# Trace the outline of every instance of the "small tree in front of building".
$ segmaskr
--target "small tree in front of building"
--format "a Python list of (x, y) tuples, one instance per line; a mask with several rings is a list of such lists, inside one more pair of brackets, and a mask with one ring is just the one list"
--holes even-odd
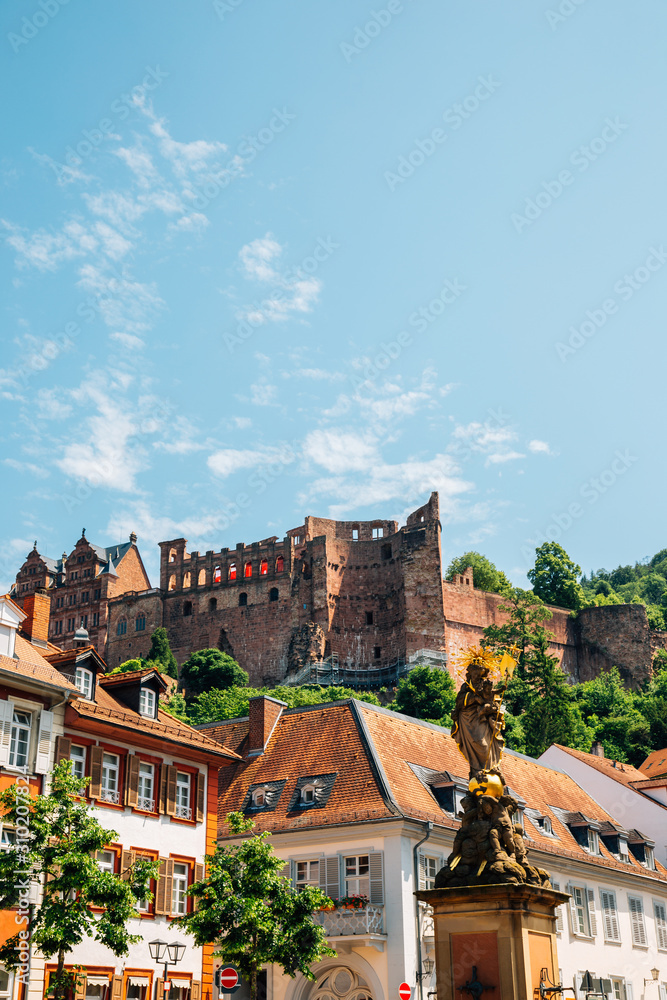
[[(51, 978), (49, 993), (57, 1000), (63, 1000), (74, 986), (77, 972), (64, 969), (67, 956), (78, 944), (91, 940), (100, 942), (118, 956), (127, 954), (130, 945), (142, 939), (129, 933), (127, 922), (136, 914), (137, 901), (150, 897), (150, 879), (157, 877), (157, 863), (141, 858), (128, 870), (118, 875), (100, 868), (95, 855), (117, 839), (116, 831), (103, 828), (81, 794), (89, 780), (73, 776), (71, 761), (61, 761), (52, 772), (50, 793), (32, 796), (26, 779), (19, 777), (0, 796), (3, 822), (16, 828), (16, 842), (0, 852), (0, 910), (15, 907), (16, 934), (0, 946), (0, 963), (13, 970), (21, 967), (27, 941), (47, 959), (56, 958), (57, 967)], [(31, 884), (44, 883), (41, 904), (32, 907), (28, 904)]]
[(287, 878), (279, 873), (286, 863), (274, 854), (268, 831), (248, 837), (255, 824), (238, 811), (227, 814), (227, 822), (232, 834), (243, 837), (240, 843), (225, 845), (218, 843), (214, 854), (206, 857), (206, 877), (191, 886), (187, 893), (195, 898), (196, 909), (174, 921), (193, 936), (197, 945), (215, 944), (214, 954), (235, 965), (249, 985), (251, 1000), (256, 1000), (258, 971), (266, 964), (278, 964), (286, 974), (292, 977), (299, 973), (312, 981), (315, 977), (310, 967), (325, 957), (336, 955), (327, 945), (324, 928), (313, 919), (314, 911), (331, 905), (329, 898), (317, 888), (306, 886), (296, 890)]
[(171, 677), (177, 680), (178, 676), (178, 668), (177, 661), (171, 649), (166, 628), (160, 626), (151, 634), (151, 646), (146, 658), (146, 666), (152, 666)]

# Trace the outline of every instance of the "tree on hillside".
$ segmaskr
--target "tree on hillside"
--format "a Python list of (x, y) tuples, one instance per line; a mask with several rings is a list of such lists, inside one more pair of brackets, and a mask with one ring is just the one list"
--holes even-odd
[(547, 542), (536, 549), (536, 559), (534, 568), (527, 573), (528, 578), (533, 585), (534, 593), (545, 603), (577, 611), (586, 605), (586, 599), (579, 581), (581, 570), (569, 557), (563, 548), (557, 542)]
[(469, 551), (451, 561), (447, 570), (445, 579), (451, 581), (455, 575), (461, 575), (470, 566), (473, 570), (473, 581), (474, 587), (488, 592), (501, 593), (512, 586), (503, 571), (498, 570), (494, 564), (485, 556), (475, 551)]
[(176, 659), (170, 647), (168, 636), (166, 628), (160, 627), (151, 634), (151, 646), (146, 658), (150, 665), (163, 672), (174, 679), (178, 679), (178, 667)]
[(136, 658), (125, 661), (109, 672), (113, 674), (137, 671), (144, 669), (148, 666), (154, 667), (154, 664), (149, 664), (144, 660), (140, 658)]
[(424, 666), (416, 666), (408, 675), (399, 681), (395, 698), (389, 707), (393, 710), (413, 717), (447, 726), (452, 726), (451, 712), (455, 704), (456, 694), (455, 685), (448, 671)]
[(230, 655), (216, 648), (205, 648), (194, 653), (182, 664), (180, 677), (189, 695), (197, 695), (214, 688), (222, 690), (233, 687), (242, 687), (248, 684), (248, 675)]
[[(189, 701), (187, 705), (187, 721), (195, 725), (241, 717), (248, 715), (250, 698), (261, 695), (272, 697), (284, 702), (290, 707), (298, 707), (329, 702), (351, 698), (379, 705), (379, 700), (376, 695), (370, 692), (361, 692), (342, 687), (325, 687), (314, 685), (255, 689), (246, 687), (233, 687), (222, 690), (215, 688), (204, 692)], [(175, 710), (180, 706), (174, 704)]]
[(191, 885), (187, 893), (195, 899), (195, 910), (173, 921), (194, 936), (197, 945), (215, 944), (214, 954), (221, 957), (225, 963), (234, 963), (249, 984), (251, 1000), (257, 999), (257, 975), (263, 964), (275, 964), (293, 978), (298, 972), (310, 980), (316, 979), (310, 967), (325, 957), (337, 954), (327, 946), (324, 928), (313, 919), (313, 912), (331, 902), (320, 890), (308, 885), (296, 890), (287, 878), (279, 874), (285, 862), (274, 855), (268, 832), (245, 837), (256, 825), (237, 811), (226, 816), (231, 834), (244, 838), (237, 844), (217, 844), (215, 853), (206, 857), (206, 874), (204, 879)]
[[(117, 875), (101, 869), (96, 860), (96, 853), (118, 839), (116, 831), (103, 828), (88, 805), (79, 796), (89, 780), (73, 777), (71, 761), (62, 761), (52, 772), (50, 793), (31, 798), (26, 778), (24, 785), (20, 776), (0, 796), (4, 820), (16, 827), (16, 842), (0, 852), (0, 909), (18, 906), (15, 917), (18, 932), (0, 947), (0, 962), (12, 969), (18, 968), (25, 948), (26, 931), (30, 931), (31, 945), (47, 959), (57, 957), (57, 966), (51, 982), (56, 1000), (64, 1000), (75, 984), (76, 973), (64, 971), (66, 956), (83, 941), (95, 940), (108, 947), (115, 956), (127, 955), (129, 945), (142, 939), (127, 931), (127, 921), (136, 914), (137, 901), (150, 897), (150, 879), (157, 877), (157, 862), (139, 859), (127, 872)], [(23, 886), (30, 880), (44, 882), (42, 903), (29, 914)]]

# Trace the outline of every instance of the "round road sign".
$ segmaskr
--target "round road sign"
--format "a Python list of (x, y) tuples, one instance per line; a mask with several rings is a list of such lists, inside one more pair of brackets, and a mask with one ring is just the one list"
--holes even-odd
[(220, 985), (220, 992), (228, 992), (235, 991), (239, 984), (239, 979), (238, 972), (231, 967), (220, 968), (220, 975), (219, 979)]
[(404, 982), (399, 985), (398, 991), (400, 1000), (410, 1000), (412, 989), (408, 983)]

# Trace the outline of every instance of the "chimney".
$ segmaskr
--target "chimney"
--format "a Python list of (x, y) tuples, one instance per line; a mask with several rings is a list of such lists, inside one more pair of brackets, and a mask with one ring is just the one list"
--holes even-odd
[(131, 532), (129, 536), (129, 540), (131, 544), (135, 545), (137, 541), (137, 536), (135, 532), (133, 532), (135, 531)]
[(265, 751), (266, 747), (284, 708), (288, 707), (286, 703), (266, 696), (258, 696), (250, 699), (249, 704), (249, 733), (248, 756), (259, 756)]
[(605, 754), (603, 744), (599, 741), (595, 741), (592, 745), (590, 752), (593, 755), (601, 758), (605, 758)]
[(50, 597), (47, 591), (43, 589), (39, 589), (23, 598), (23, 608), (26, 618), (22, 625), (22, 631), (34, 644), (45, 648), (48, 643), (50, 616)]

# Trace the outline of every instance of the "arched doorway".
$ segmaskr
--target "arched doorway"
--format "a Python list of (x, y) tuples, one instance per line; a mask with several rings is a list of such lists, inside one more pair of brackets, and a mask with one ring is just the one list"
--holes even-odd
[(356, 954), (347, 954), (326, 960), (313, 970), (317, 978), (314, 982), (310, 982), (300, 975), (288, 987), (285, 1000), (385, 1000), (384, 994), (378, 973), (368, 961)]

